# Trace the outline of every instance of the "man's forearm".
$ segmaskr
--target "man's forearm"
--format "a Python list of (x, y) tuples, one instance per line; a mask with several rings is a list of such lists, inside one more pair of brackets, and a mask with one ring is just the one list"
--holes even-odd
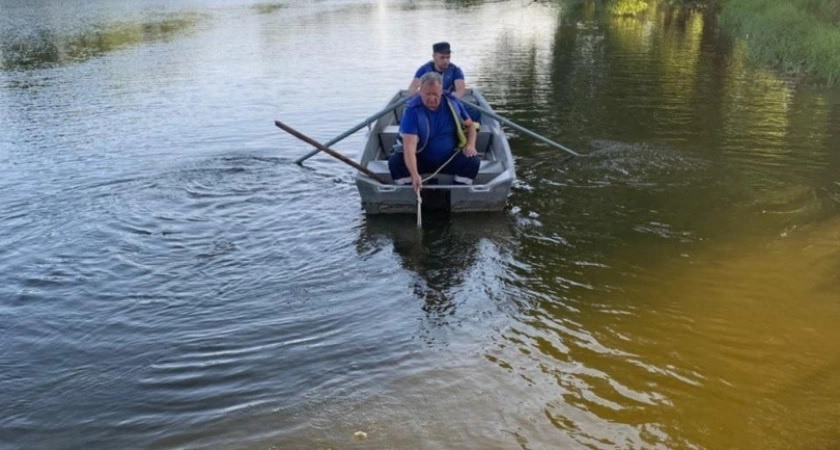
[(409, 172), (412, 177), (419, 176), (417, 165), (416, 152), (414, 149), (404, 149), (403, 153), (405, 165)]
[(411, 95), (415, 93), (419, 90), (420, 85), (420, 81), (418, 78), (414, 78), (411, 82), (409, 87), (408, 90), (409, 95)]
[(469, 125), (467, 127), (467, 144), (472, 147), (475, 147), (477, 136), (475, 125), (474, 121), (470, 121)]
[(453, 93), (455, 97), (460, 99), (464, 96), (466, 92), (465, 83), (463, 80), (456, 80), (454, 83), (455, 89)]

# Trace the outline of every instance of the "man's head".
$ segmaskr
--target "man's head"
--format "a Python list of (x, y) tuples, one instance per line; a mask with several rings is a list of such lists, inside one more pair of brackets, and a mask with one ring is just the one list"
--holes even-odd
[(450, 62), (451, 52), (450, 44), (447, 42), (438, 42), (433, 45), (433, 59), (435, 66), (438, 71), (443, 71), (448, 67)]
[(420, 94), (422, 102), (426, 108), (433, 111), (437, 109), (440, 104), (442, 93), (442, 77), (437, 73), (433, 72), (429, 72), (420, 77)]

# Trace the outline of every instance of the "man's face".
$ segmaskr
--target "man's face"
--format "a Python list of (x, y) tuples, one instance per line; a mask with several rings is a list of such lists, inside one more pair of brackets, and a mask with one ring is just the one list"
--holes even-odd
[(439, 71), (443, 71), (449, 66), (451, 57), (451, 53), (433, 53), (433, 60), (436, 67)]
[(429, 84), (422, 85), (420, 91), (421, 99), (425, 107), (433, 111), (437, 109), (440, 104), (442, 93), (442, 86), (438, 83), (431, 83)]

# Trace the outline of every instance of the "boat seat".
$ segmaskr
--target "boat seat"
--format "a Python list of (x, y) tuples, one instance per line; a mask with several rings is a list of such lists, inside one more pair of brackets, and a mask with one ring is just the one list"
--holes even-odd
[(482, 155), (488, 151), (492, 142), (492, 138), (493, 136), (492, 132), (480, 130), (477, 134), (476, 141), (476, 149), (478, 153)]
[[(378, 134), (380, 145), (384, 155), (390, 155), (399, 133), (399, 125), (388, 125)], [(488, 151), (493, 140), (493, 134), (489, 131), (478, 131), (476, 138), (476, 149), (478, 153), (482, 155)]]
[(383, 151), (384, 155), (390, 155), (399, 133), (399, 125), (390, 125), (385, 127), (379, 134), (379, 139), (382, 151)]
[(367, 167), (370, 171), (377, 174), (384, 175), (390, 178), (390, 172), (387, 160), (373, 160), (367, 163)]
[[(485, 184), (504, 171), (505, 169), (501, 162), (499, 161), (482, 160), (479, 173), (475, 181), (477, 185)], [(390, 172), (387, 160), (374, 160), (367, 163), (367, 169), (376, 174), (388, 180), (391, 180)], [(448, 177), (448, 175), (443, 174), (438, 176), (446, 178)], [(431, 174), (427, 173), (421, 175), (425, 177)]]

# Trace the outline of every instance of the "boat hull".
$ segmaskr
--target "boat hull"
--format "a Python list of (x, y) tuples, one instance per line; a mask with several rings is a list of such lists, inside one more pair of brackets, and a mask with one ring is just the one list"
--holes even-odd
[[(476, 186), (442, 186), (438, 188), (426, 187), (422, 190), (423, 205), (425, 209), (443, 210), (455, 213), (500, 211), (505, 208), (512, 183), (512, 178), (506, 182), (495, 184), (491, 186), (482, 185)], [(410, 186), (383, 185), (373, 180), (357, 179), (356, 183), (362, 200), (362, 206), (367, 214), (392, 214), (415, 213), (417, 209), (417, 200), (416, 195)]]

